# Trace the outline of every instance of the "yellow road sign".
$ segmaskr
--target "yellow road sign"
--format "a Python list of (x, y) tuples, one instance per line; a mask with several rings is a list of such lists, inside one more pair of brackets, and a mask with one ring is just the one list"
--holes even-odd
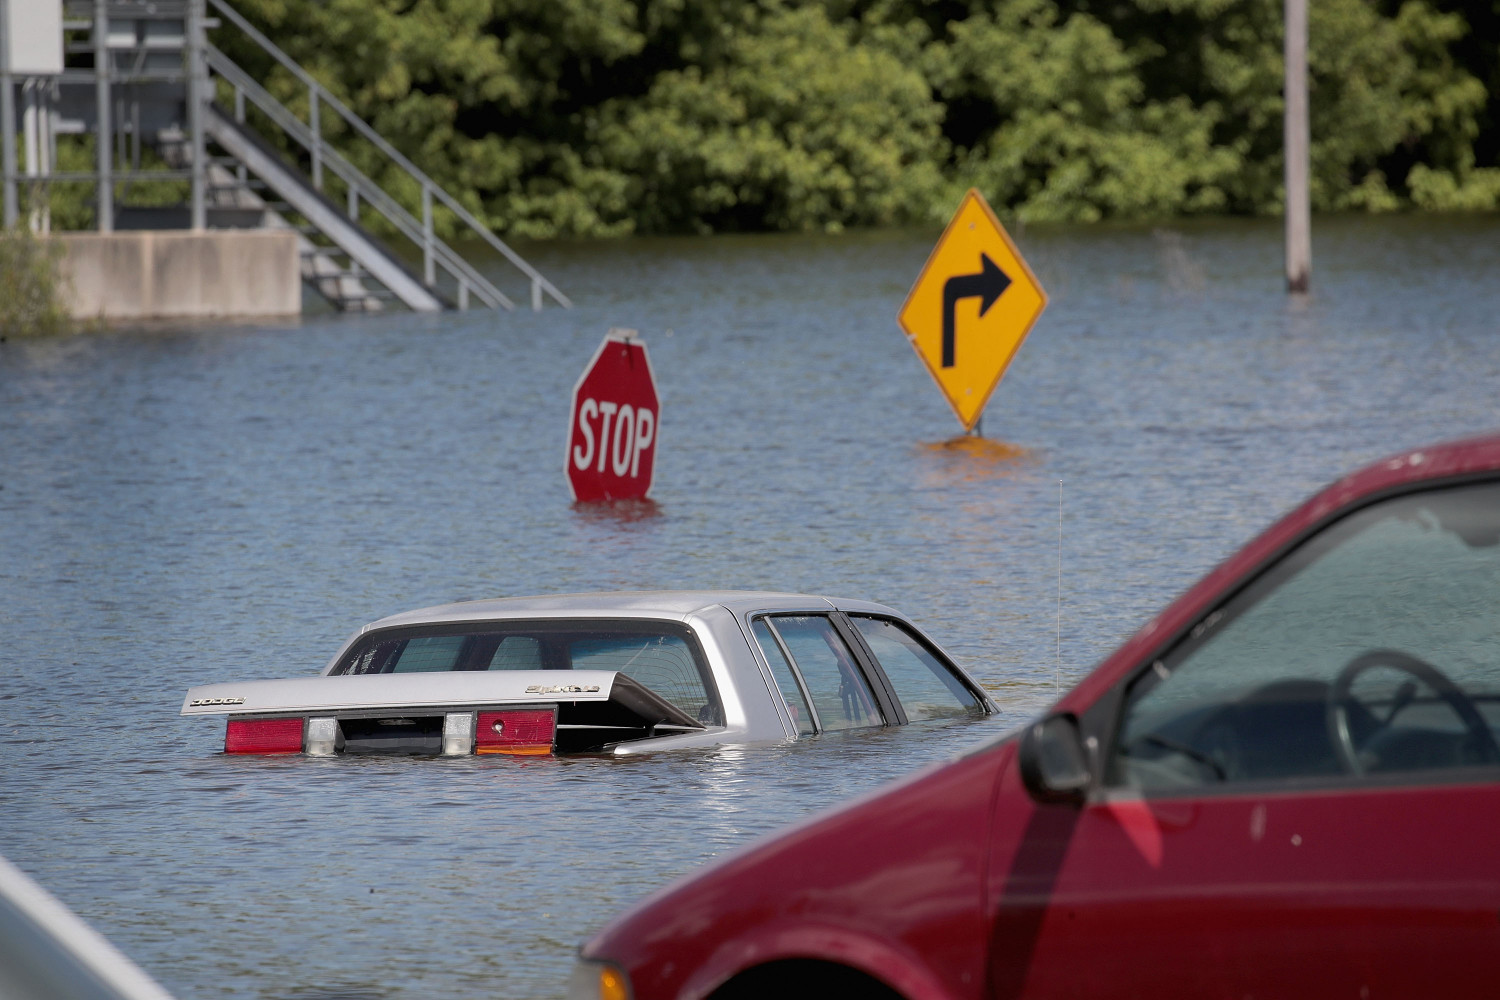
[(981, 194), (970, 189), (931, 254), (898, 315), (898, 321), (966, 430), (973, 430), (988, 400), (1047, 302), (1046, 294)]

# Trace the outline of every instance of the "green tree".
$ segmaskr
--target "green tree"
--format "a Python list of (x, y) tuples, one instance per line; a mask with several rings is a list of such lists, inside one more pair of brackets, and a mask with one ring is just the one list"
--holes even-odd
[(1052, 0), (1004, 0), (948, 25), (946, 36), (930, 44), (923, 62), (948, 103), (980, 104), (991, 125), (958, 151), (951, 169), (958, 183), (972, 182), (1027, 220), (1093, 220), (1107, 216), (1161, 216), (1184, 212), (1221, 211), (1227, 207), (1226, 186), (1243, 166), (1241, 151), (1213, 141), (1220, 108), (1212, 101), (1197, 105), (1181, 94), (1149, 96), (1141, 70), (1151, 51), (1146, 46), (1128, 47), (1104, 23), (1084, 12), (1063, 13)]
[[(1390, 208), (1401, 204), (1410, 165), (1418, 161), (1455, 176), (1473, 167), (1467, 158), (1485, 100), (1484, 85), (1451, 58), (1450, 46), (1467, 31), (1461, 16), (1440, 13), (1423, 0), (1408, 0), (1388, 15), (1370, 0), (1322, 0), (1310, 5), (1309, 38), (1312, 192), (1315, 209)], [(1242, 163), (1225, 184), (1226, 208), (1238, 212), (1279, 212), (1282, 199), (1282, 4), (1275, 0), (1139, 0), (1112, 28), (1121, 35), (1141, 39), (1152, 51), (1141, 67), (1148, 94), (1181, 94), (1198, 107), (1217, 109), (1214, 145), (1234, 150)]]
[(659, 73), (642, 99), (615, 99), (603, 106), (593, 145), (598, 163), (618, 174), (622, 201), (640, 227), (653, 230), (834, 229), (847, 225), (883, 225), (927, 217), (943, 184), (940, 169), (947, 148), (940, 131), (942, 112), (921, 72), (881, 46), (856, 44), (854, 23), (833, 23), (821, 7), (767, 6), (725, 48), (721, 60), (711, 67), (690, 66)]
[[(498, 231), (526, 236), (674, 231), (834, 228), (942, 219), (969, 185), (1027, 221), (1158, 217), (1192, 213), (1274, 213), (1281, 205), (1281, 0), (465, 0), (239, 0), (239, 7), (332, 91)], [(1494, 119), (1500, 85), (1500, 7), (1492, 0), (1317, 0), (1310, 21), (1314, 205), (1321, 210), (1500, 207), (1500, 141)], [(306, 113), (306, 88), (226, 27), (215, 39), (287, 104)], [(335, 121), (326, 129), (357, 164), (415, 209), (420, 193)]]

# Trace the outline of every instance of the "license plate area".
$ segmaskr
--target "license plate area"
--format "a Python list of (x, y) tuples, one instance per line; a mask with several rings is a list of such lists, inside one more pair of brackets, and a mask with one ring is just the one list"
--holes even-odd
[(339, 720), (342, 749), (344, 754), (400, 754), (436, 756), (442, 754), (444, 715), (422, 716), (393, 714), (366, 718), (344, 718)]

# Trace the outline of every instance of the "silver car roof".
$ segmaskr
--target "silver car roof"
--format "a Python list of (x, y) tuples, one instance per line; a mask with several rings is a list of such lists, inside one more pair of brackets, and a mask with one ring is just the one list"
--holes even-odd
[(399, 613), (365, 625), (360, 631), (399, 626), (454, 621), (472, 621), (559, 617), (652, 617), (679, 620), (719, 605), (740, 616), (766, 611), (831, 610), (859, 611), (905, 617), (889, 607), (868, 601), (779, 592), (721, 590), (684, 590), (680, 591), (617, 591), (490, 599), (442, 605)]

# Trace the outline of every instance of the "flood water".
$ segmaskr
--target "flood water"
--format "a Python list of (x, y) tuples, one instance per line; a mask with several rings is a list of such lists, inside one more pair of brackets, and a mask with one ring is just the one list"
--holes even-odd
[[(577, 943), (632, 900), (772, 829), (1003, 732), (1035, 712), (1201, 573), (1322, 483), (1394, 450), (1495, 428), (1500, 370), (1500, 219), (1396, 218), (1317, 221), (1313, 297), (1293, 304), (1281, 293), (1279, 228), (1260, 222), (1024, 231), (1018, 241), (1053, 301), (989, 406), (984, 443), (953, 442), (958, 426), (894, 323), (936, 232), (663, 240), (538, 246), (532, 258), (577, 303), (572, 311), (306, 318), (296, 323), (165, 328), (0, 345), (0, 848), (182, 998), (546, 998), (560, 995)], [(229, 759), (222, 755), (222, 723), (176, 715), (190, 684), (315, 673), (348, 632), (389, 612), (456, 600), (577, 590), (700, 587), (792, 590), (876, 599), (908, 612), (980, 679), (1003, 710), (995, 720), (628, 760)], [(654, 509), (575, 509), (561, 471), (569, 391), (609, 326), (642, 331), (663, 397)]]

